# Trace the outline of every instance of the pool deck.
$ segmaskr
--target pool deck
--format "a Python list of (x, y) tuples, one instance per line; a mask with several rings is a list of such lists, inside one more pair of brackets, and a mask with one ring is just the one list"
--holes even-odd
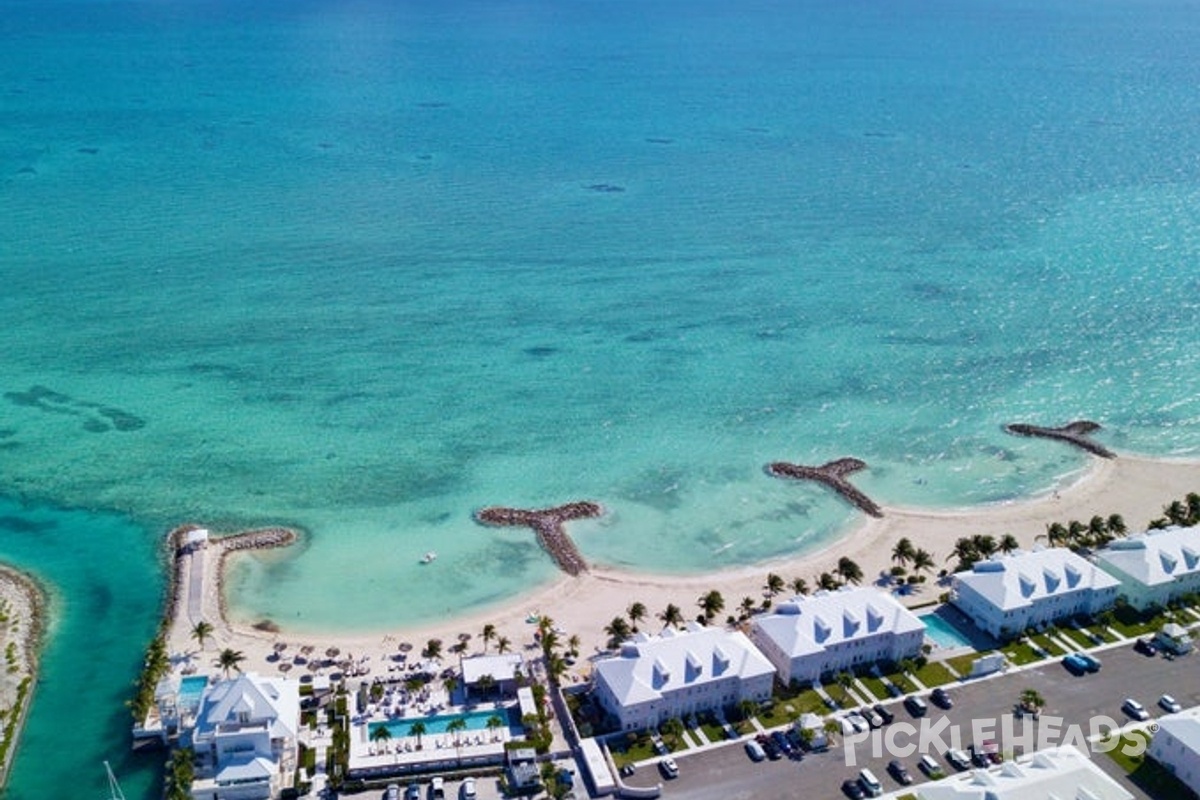
[(439, 716), (471, 713), (484, 709), (493, 709), (503, 717), (507, 717), (511, 703), (489, 703), (475, 706), (434, 706), (426, 713), (395, 715), (373, 707), (365, 714), (356, 717), (352, 723), (349, 766), (352, 773), (382, 774), (429, 770), (500, 762), (504, 759), (505, 743), (514, 737), (507, 724), (494, 730), (466, 730), (455, 733), (431, 732), (419, 736), (421, 749), (417, 749), (418, 737), (404, 736), (377, 742), (370, 739), (369, 732), (371, 723), (386, 722), (414, 722), (428, 718), (432, 713)]

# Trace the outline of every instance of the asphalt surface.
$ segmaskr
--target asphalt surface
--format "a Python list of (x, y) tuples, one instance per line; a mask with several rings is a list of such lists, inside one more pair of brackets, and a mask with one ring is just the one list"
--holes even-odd
[[(1094, 724), (1107, 725), (1099, 716), (1104, 715), (1120, 726), (1133, 721), (1120, 710), (1126, 696), (1136, 699), (1156, 718), (1166, 713), (1156, 704), (1161, 693), (1171, 694), (1186, 708), (1200, 704), (1200, 653), (1169, 661), (1162, 656), (1148, 657), (1134, 651), (1131, 642), (1095, 653), (1103, 665), (1099, 672), (1075, 677), (1057, 661), (997, 677), (947, 685), (955, 706), (947, 712), (930, 704), (927, 720), (942, 741), (953, 746), (952, 735), (957, 728), (961, 749), (966, 750), (977, 734), (999, 743), (1000, 750), (1018, 753), (1066, 743), (1083, 744), (1083, 739), (1096, 732)], [(887, 762), (897, 756), (888, 754), (885, 735), (880, 737), (880, 756), (874, 758), (870, 740), (854, 747), (855, 765), (848, 764), (841, 736), (826, 753), (808, 754), (797, 760), (750, 762), (741, 743), (693, 754), (675, 754), (681, 775), (665, 781), (657, 770), (645, 765), (625, 782), (636, 787), (663, 783), (663, 797), (696, 800), (748, 800), (844, 798), (841, 788), (843, 780), (856, 777), (861, 767), (869, 767), (889, 792), (903, 788), (886, 771)], [(1047, 702), (1038, 722), (1014, 720), (1008, 726), (1015, 736), (1006, 738), (1002, 716), (1010, 715), (1022, 691), (1035, 688)], [(913, 726), (911, 736), (893, 734), (896, 744), (919, 744), (921, 720), (914, 720), (897, 700), (887, 704), (897, 717), (891, 728), (905, 721)], [(1150, 796), (1131, 783), (1106, 754), (1093, 752), (1093, 761), (1128, 788), (1138, 799)], [(917, 768), (920, 751), (900, 759), (918, 784), (928, 779)], [(942, 744), (926, 736), (940, 766), (948, 774), (955, 771), (941, 755)]]

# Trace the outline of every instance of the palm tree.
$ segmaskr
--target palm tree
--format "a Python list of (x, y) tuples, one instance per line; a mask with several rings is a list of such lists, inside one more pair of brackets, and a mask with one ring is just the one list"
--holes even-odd
[(206, 640), (211, 637), (214, 631), (214, 626), (203, 619), (195, 624), (191, 631), (191, 638), (196, 639), (202, 651), (204, 649)]
[(1069, 548), (1075, 549), (1082, 546), (1088, 527), (1081, 522), (1076, 520), (1071, 520), (1068, 524), (1067, 528), (1068, 544)]
[(489, 673), (485, 673), (478, 678), (476, 682), (476, 686), (481, 693), (485, 698), (489, 696), (496, 686), (496, 679)]
[(823, 725), (823, 730), (831, 744), (834, 743), (836, 736), (841, 733), (841, 728), (839, 722), (832, 718), (828, 718)]
[(240, 665), (246, 658), (245, 653), (229, 648), (227, 648), (221, 651), (217, 659), (214, 664), (222, 670), (227, 680), (231, 670), (241, 671)]
[(831, 591), (837, 589), (841, 585), (837, 578), (828, 572), (822, 572), (819, 576), (817, 580), (818, 587), (823, 590)]
[(912, 558), (912, 569), (917, 573), (933, 569), (936, 565), (934, 558), (929, 552), (923, 549), (917, 549)]
[(489, 623), (484, 625), (481, 634), (481, 638), (484, 645), (484, 651), (486, 652), (490, 641), (495, 638), (497, 634), (496, 629), (494, 624)]
[(551, 653), (547, 658), (546, 667), (552, 682), (557, 683), (568, 670), (568, 666), (563, 658), (556, 653)]
[(909, 538), (905, 537), (899, 540), (892, 550), (891, 559), (902, 565), (906, 565), (915, 557), (915, 549), (912, 542)]
[(574, 658), (579, 656), (579, 649), (582, 643), (580, 638), (577, 634), (573, 634), (567, 639), (568, 654)]
[(1089, 533), (1094, 541), (1101, 539), (1108, 531), (1106, 520), (1101, 515), (1094, 515), (1089, 521), (1088, 525)]
[(846, 556), (839, 557), (836, 569), (839, 576), (847, 583), (859, 584), (863, 578), (863, 574), (862, 570), (856, 562)]
[(1057, 522), (1047, 525), (1047, 540), (1051, 547), (1055, 547), (1064, 546), (1069, 540), (1069, 531), (1060, 523)]
[(1010, 533), (1006, 533), (1001, 538), (999, 544), (999, 549), (1001, 553), (1007, 554), (1020, 549), (1020, 544), (1016, 537)]
[(467, 728), (467, 721), (462, 717), (457, 717), (447, 723), (446, 728), (447, 733), (453, 734), (456, 747), (460, 745), (460, 739), (459, 734)]
[(497, 715), (491, 715), (486, 722), (486, 726), (494, 742), (495, 739), (496, 731), (505, 725), (503, 719)]
[(458, 680), (454, 675), (449, 675), (443, 681), (443, 687), (446, 693), (448, 701), (451, 699), (459, 684)]
[(392, 734), (387, 725), (380, 725), (372, 731), (371, 736), (372, 741), (377, 744), (382, 743), (386, 744), (392, 738)]
[(703, 613), (705, 624), (707, 624), (718, 614), (724, 610), (725, 605), (723, 597), (719, 591), (715, 590), (711, 590), (699, 598), (698, 603)]
[(1045, 706), (1045, 699), (1034, 689), (1030, 688), (1023, 691), (1020, 696), (1020, 705), (1027, 710), (1034, 711), (1041, 709)]
[(849, 690), (853, 683), (853, 675), (847, 671), (842, 671), (837, 674), (835, 679), (837, 684), (842, 690), (842, 695), (841, 702), (845, 705), (849, 703)]
[(614, 617), (612, 621), (603, 630), (609, 637), (607, 644), (609, 649), (615, 649), (631, 635), (630, 627), (624, 617)]
[(421, 737), (427, 732), (427, 728), (424, 722), (420, 720), (416, 720), (410, 727), (410, 734), (417, 738), (417, 742), (416, 747), (418, 750), (422, 749)]
[(757, 713), (759, 709), (759, 703), (750, 698), (744, 698), (739, 702), (738, 707), (743, 719), (748, 720), (754, 717)]
[(428, 660), (436, 660), (440, 659), (442, 647), (442, 640), (434, 638), (428, 641), (426, 646), (421, 653), (422, 657)]
[(502, 654), (508, 652), (511, 647), (511, 640), (507, 637), (502, 635), (497, 638), (497, 647), (498, 653)]
[(1170, 524), (1176, 526), (1183, 526), (1187, 524), (1188, 518), (1188, 508), (1183, 502), (1176, 500), (1164, 508), (1163, 513)]
[(970, 568), (981, 559), (981, 555), (974, 541), (968, 537), (960, 537), (956, 541), (946, 560), (956, 558), (958, 562), (957, 568), (959, 571), (972, 569)]
[(1106, 522), (1106, 526), (1109, 533), (1119, 536), (1125, 535), (1128, 529), (1122, 515), (1115, 513), (1109, 516)]
[(1187, 510), (1187, 516), (1186, 525), (1193, 526), (1200, 524), (1200, 493), (1191, 492), (1186, 495), (1185, 499)]
[(785, 587), (785, 582), (782, 577), (774, 573), (768, 573), (764, 589), (769, 595), (774, 596), (782, 592)]
[(979, 534), (971, 537), (971, 540), (979, 554), (985, 559), (989, 558), (995, 554), (998, 550), (998, 546), (995, 537), (988, 534)]
[(675, 627), (681, 623), (683, 619), (682, 612), (680, 608), (672, 603), (669, 603), (664, 611), (657, 616), (667, 627)]
[(801, 577), (795, 577), (791, 582), (792, 591), (797, 595), (807, 595), (810, 591), (806, 580)]
[(627, 614), (632, 625), (632, 630), (635, 634), (638, 630), (638, 623), (645, 618), (648, 612), (647, 608), (643, 603), (635, 601), (628, 607)]
[(749, 616), (753, 611), (756, 604), (753, 598), (747, 596), (742, 599), (739, 607), (745, 616)]

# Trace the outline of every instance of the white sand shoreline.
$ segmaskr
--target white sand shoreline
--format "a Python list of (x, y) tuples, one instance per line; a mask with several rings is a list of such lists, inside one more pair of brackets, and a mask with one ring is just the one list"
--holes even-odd
[[(845, 555), (860, 564), (867, 584), (892, 566), (891, 547), (904, 536), (931, 553), (941, 569), (957, 537), (979, 534), (1014, 535), (1024, 547), (1031, 547), (1051, 522), (1087, 521), (1094, 515), (1122, 514), (1131, 532), (1141, 530), (1171, 502), (1200, 489), (1200, 461), (1161, 459), (1122, 454), (1116, 459), (1094, 458), (1072, 483), (1033, 497), (976, 507), (937, 509), (885, 506), (883, 518), (868, 518), (818, 552), (700, 575), (655, 574), (597, 567), (578, 577), (564, 576), (498, 606), (417, 625), (400, 625), (373, 632), (280, 630), (277, 634), (253, 629), (245, 618), (220, 619), (216, 574), (207, 575), (205, 592), (216, 631), (207, 649), (213, 659), (216, 649), (231, 647), (247, 654), (246, 669), (271, 670), (264, 661), (277, 641), (339, 648), (344, 652), (373, 656), (377, 665), (393, 653), (400, 640), (422, 647), (428, 639), (440, 638), (447, 649), (462, 634), (472, 634), (469, 652), (482, 651), (481, 630), (488, 623), (517, 650), (531, 643), (534, 626), (525, 621), (532, 612), (547, 615), (569, 635), (579, 635), (583, 657), (604, 648), (604, 627), (636, 601), (644, 604), (649, 613), (642, 629), (656, 629), (660, 623), (653, 618), (671, 602), (680, 607), (687, 619), (698, 614), (697, 599), (708, 590), (720, 590), (725, 600), (724, 615), (735, 614), (744, 596), (761, 602), (766, 575), (772, 571), (788, 581), (802, 576), (812, 587), (819, 572), (832, 571), (838, 558)], [(904, 600), (912, 605), (934, 601), (940, 591), (932, 577), (927, 584)], [(175, 624), (169, 646), (180, 652), (197, 648), (182, 624)]]

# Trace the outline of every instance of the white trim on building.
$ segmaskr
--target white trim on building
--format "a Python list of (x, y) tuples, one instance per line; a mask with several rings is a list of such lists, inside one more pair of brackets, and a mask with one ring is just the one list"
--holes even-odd
[(1200, 706), (1175, 714), (1165, 715), (1158, 720), (1158, 729), (1147, 748), (1147, 754), (1174, 775), (1194, 792), (1200, 794)]
[(1066, 548), (1036, 548), (1031, 551), (1018, 551), (979, 562), (969, 571), (954, 574), (950, 602), (970, 617), (977, 627), (996, 637), (1005, 638), (1018, 635), (1030, 627), (1034, 628), (1079, 614), (1094, 614), (1111, 606), (1117, 598), (1120, 582), (1088, 561)]
[(1121, 592), (1136, 609), (1143, 610), (1153, 605), (1165, 605), (1173, 599), (1185, 594), (1200, 591), (1200, 527), (1172, 527), (1159, 530), (1151, 530), (1123, 539), (1117, 539), (1096, 553), (1095, 559), (1097, 566), (1121, 581)]
[(985, 770), (974, 770), (918, 786), (915, 793), (922, 800), (1132, 800), (1133, 795), (1091, 761), (1087, 754), (1072, 746), (1065, 746), (1036, 752)]
[(825, 673), (835, 672), (878, 661), (897, 661), (920, 654), (926, 630), (921, 620), (889, 594), (869, 587), (863, 587), (799, 596), (778, 605), (773, 613), (756, 618), (751, 629), (751, 639), (772, 663), (783, 683), (816, 681)]
[(619, 655), (596, 662), (593, 674), (594, 687), (600, 704), (617, 718), (622, 729), (637, 730), (655, 726), (668, 719), (706, 710), (717, 710), (750, 699), (760, 702), (770, 699), (775, 673), (773, 666), (743, 633), (704, 627), (693, 621), (683, 630), (668, 628), (658, 635), (639, 634), (623, 644)]

